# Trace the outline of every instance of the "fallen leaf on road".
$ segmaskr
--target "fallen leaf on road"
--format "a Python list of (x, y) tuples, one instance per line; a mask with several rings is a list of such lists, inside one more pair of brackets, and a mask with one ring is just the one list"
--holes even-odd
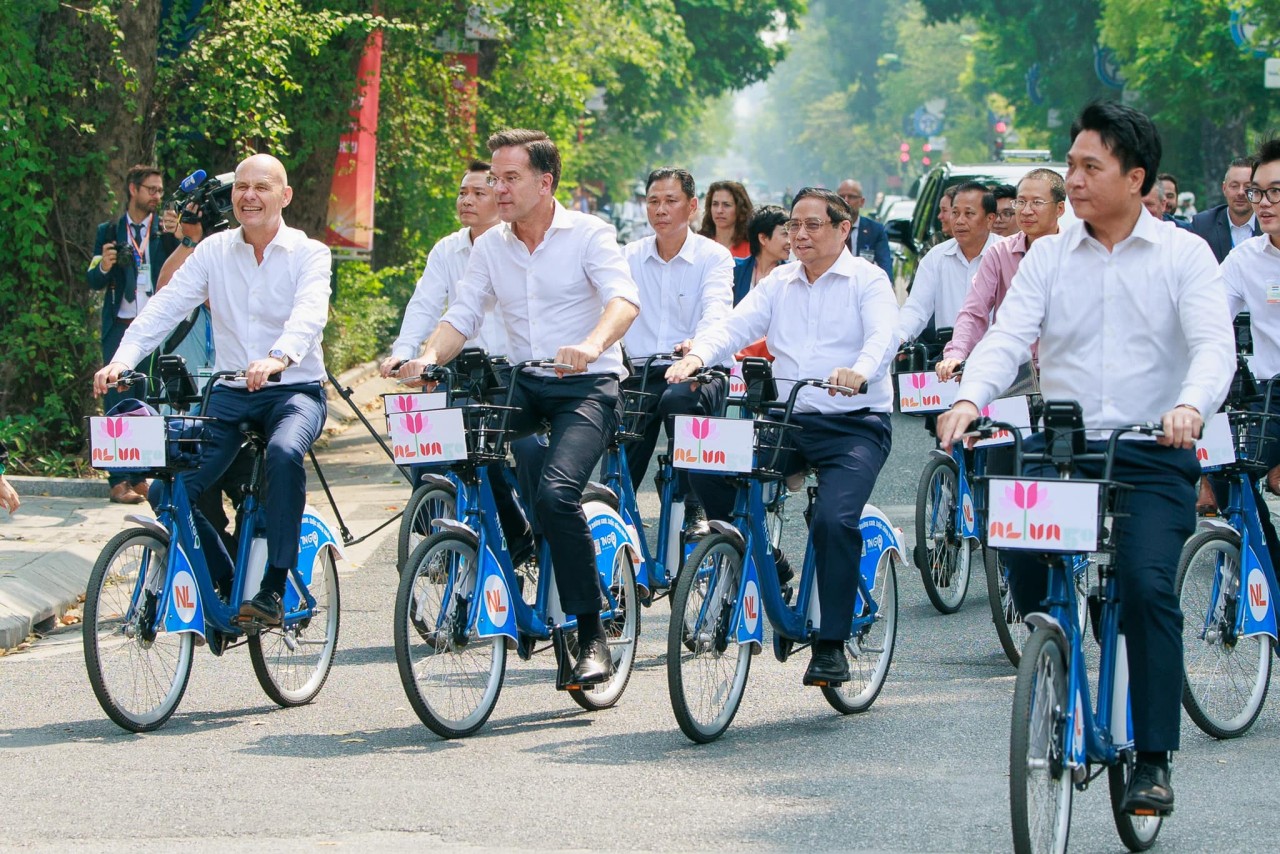
[(367, 741), (367, 739), (355, 737), (349, 738), (342, 739), (340, 743), (363, 743)]

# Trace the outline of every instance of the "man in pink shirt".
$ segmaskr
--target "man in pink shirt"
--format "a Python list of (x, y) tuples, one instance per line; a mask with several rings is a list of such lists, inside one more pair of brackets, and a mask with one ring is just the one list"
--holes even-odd
[(947, 381), (955, 375), (956, 369), (983, 337), (1010, 287), (1019, 265), (1033, 242), (1041, 236), (1058, 233), (1058, 222), (1065, 209), (1065, 186), (1063, 178), (1052, 169), (1040, 168), (1027, 173), (1019, 183), (1014, 206), (1020, 231), (992, 246), (984, 256), (955, 323), (952, 338), (944, 349), (943, 358), (935, 367), (940, 380)]

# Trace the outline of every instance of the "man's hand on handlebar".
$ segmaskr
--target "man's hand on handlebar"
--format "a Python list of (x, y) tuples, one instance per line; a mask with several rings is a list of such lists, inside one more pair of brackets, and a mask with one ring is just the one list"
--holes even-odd
[(949, 381), (957, 376), (957, 369), (962, 365), (964, 360), (952, 358), (947, 358), (939, 361), (935, 366), (936, 373), (940, 381), (945, 382)]
[(1156, 439), (1159, 445), (1188, 449), (1194, 447), (1196, 440), (1201, 436), (1204, 422), (1203, 417), (1194, 407), (1183, 404), (1165, 413), (1162, 417), (1163, 435)]
[(692, 339), (685, 339), (685, 340), (675, 345), (672, 349), (674, 354), (680, 357), (683, 357), (687, 355), (691, 349), (694, 343)]
[(251, 362), (245, 372), (246, 389), (251, 392), (255, 391), (265, 386), (270, 379), (278, 380), (280, 374), (288, 367), (283, 360), (271, 357), (268, 357)]
[(379, 366), (380, 377), (388, 378), (395, 374), (406, 361), (394, 356), (389, 356), (382, 361)]
[(586, 341), (579, 344), (560, 347), (555, 356), (555, 362), (568, 366), (567, 368), (555, 368), (556, 376), (562, 378), (567, 375), (585, 372), (588, 366), (600, 357), (602, 350), (598, 346)]
[(665, 373), (665, 379), (672, 384), (685, 381), (705, 367), (700, 357), (687, 355), (671, 365)]
[(958, 440), (981, 415), (980, 411), (972, 402), (965, 400), (956, 402), (950, 410), (939, 417), (937, 421), (936, 432), (939, 443), (944, 450), (949, 450), (953, 443)]
[(117, 384), (122, 374), (130, 372), (131, 368), (123, 362), (111, 362), (106, 365), (94, 375), (93, 384), (93, 389), (95, 396), (101, 396)]
[(831, 386), (841, 386), (849, 390), (838, 390), (834, 388), (828, 388), (828, 396), (834, 396), (838, 393), (848, 397), (861, 393), (861, 389), (868, 380), (851, 368), (836, 368), (832, 372), (827, 381)]
[[(408, 387), (422, 387), (429, 392), (434, 390), (436, 382), (424, 382), (422, 378), (423, 373), (429, 368), (434, 368), (437, 364), (437, 358), (434, 352), (428, 351), (422, 357), (402, 362), (395, 371), (395, 375)], [(384, 366), (388, 363), (384, 362)]]

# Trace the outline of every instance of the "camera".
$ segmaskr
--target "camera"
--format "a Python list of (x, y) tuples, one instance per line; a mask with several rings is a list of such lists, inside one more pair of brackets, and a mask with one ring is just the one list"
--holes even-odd
[(104, 244), (104, 250), (107, 248), (114, 248), (116, 252), (116, 265), (125, 268), (132, 266), (135, 261), (134, 249), (126, 240), (117, 242)]
[[(178, 189), (172, 197), (169, 204), (172, 209), (178, 212), (182, 222), (201, 224), (205, 236), (230, 228), (233, 223), (231, 192), (235, 173), (230, 172), (207, 178), (204, 170), (197, 170), (182, 181)], [(196, 210), (186, 210), (194, 204)]]

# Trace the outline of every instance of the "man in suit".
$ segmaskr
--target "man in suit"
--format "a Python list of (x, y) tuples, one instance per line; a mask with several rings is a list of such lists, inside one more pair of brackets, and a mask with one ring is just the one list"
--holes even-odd
[[(101, 340), (104, 362), (110, 361), (126, 331), (155, 290), (154, 284), (164, 263), (177, 244), (172, 232), (177, 215), (169, 216), (168, 228), (162, 227), (160, 210), (164, 189), (160, 171), (153, 165), (135, 165), (126, 175), (127, 208), (119, 219), (102, 223), (97, 228), (93, 256), (86, 278), (90, 288), (105, 291), (101, 317)], [(112, 503), (141, 504), (147, 497), (147, 481), (142, 477), (113, 474), (110, 479)], [(103, 408), (108, 411), (127, 396), (113, 389), (107, 393)], [(138, 369), (149, 373), (145, 361)]]
[(844, 200), (853, 213), (853, 224), (846, 244), (853, 255), (862, 257), (871, 261), (885, 271), (891, 282), (893, 281), (893, 265), (885, 228), (879, 223), (869, 218), (860, 216), (860, 210), (865, 201), (862, 188), (859, 182), (853, 179), (846, 179), (839, 184), (837, 195)]
[(1227, 202), (1197, 214), (1191, 221), (1191, 230), (1208, 242), (1218, 262), (1222, 263), (1233, 248), (1242, 242), (1261, 233), (1253, 209), (1246, 196), (1245, 190), (1249, 184), (1252, 172), (1252, 162), (1246, 158), (1237, 158), (1228, 166), (1221, 189)]

